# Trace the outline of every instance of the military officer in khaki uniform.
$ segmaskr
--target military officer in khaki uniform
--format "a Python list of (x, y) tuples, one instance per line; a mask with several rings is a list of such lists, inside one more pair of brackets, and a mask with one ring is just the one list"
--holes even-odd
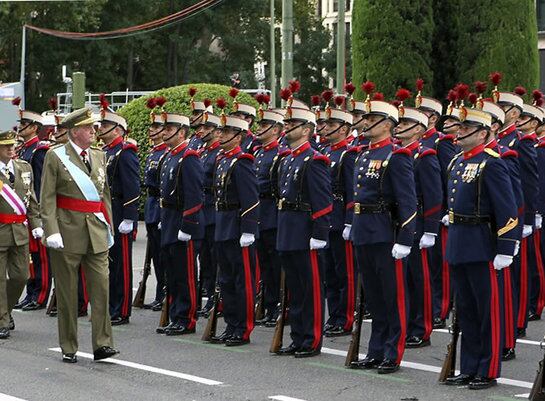
[(29, 275), (28, 267), (29, 263), (29, 245), (28, 224), (30, 224), (34, 238), (42, 235), (41, 223), (38, 217), (38, 207), (33, 187), (33, 179), (32, 168), (29, 163), (21, 160), (13, 160), (15, 153), (16, 134), (12, 131), (0, 132), (0, 339), (7, 339), (15, 326), (11, 314), (12, 309), (22, 293)]
[(44, 228), (44, 243), (50, 248), (53, 271), (56, 282), (57, 294), (59, 340), (63, 354), (62, 361), (70, 363), (77, 362), (76, 353), (78, 348), (77, 331), (77, 295), (78, 269), (81, 264), (84, 268), (92, 311), (92, 340), (95, 360), (105, 359), (119, 353), (113, 347), (112, 332), (108, 310), (109, 293), (108, 264), (108, 250), (113, 243), (110, 221), (111, 211), (111, 201), (106, 175), (106, 161), (102, 150), (90, 146), (95, 140), (94, 119), (89, 109), (81, 109), (68, 114), (61, 123), (68, 129), (69, 143), (53, 148), (46, 156), (42, 178), (42, 189), (40, 202)]

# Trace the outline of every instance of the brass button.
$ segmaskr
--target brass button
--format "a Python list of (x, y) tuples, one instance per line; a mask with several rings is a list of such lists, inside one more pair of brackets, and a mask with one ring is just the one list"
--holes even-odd
[(456, 191), (457, 190), (453, 188), (452, 191), (452, 193), (455, 193)]
[(450, 198), (450, 202), (454, 202), (454, 198)]

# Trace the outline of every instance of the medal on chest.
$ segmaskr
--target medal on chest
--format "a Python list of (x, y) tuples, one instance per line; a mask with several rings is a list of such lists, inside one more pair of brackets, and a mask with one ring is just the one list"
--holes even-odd
[(370, 160), (367, 170), (365, 175), (370, 178), (373, 178), (378, 179), (380, 176), (380, 170), (383, 165), (383, 161), (381, 160)]
[(475, 163), (468, 163), (465, 167), (465, 168), (462, 174), (462, 181), (465, 183), (470, 183), (474, 181), (477, 175), (479, 167), (479, 164)]

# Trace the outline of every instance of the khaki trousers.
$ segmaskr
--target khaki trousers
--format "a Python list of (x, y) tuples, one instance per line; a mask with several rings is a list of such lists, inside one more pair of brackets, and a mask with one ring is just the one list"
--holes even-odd
[(7, 328), (9, 324), (10, 315), (14, 306), (17, 302), (23, 291), (29, 276), (29, 246), (27, 245), (4, 247), (0, 247), (0, 328)]

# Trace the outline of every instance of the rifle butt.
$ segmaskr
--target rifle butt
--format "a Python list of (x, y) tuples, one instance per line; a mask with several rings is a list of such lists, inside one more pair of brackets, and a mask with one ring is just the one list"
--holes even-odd
[(282, 311), (277, 320), (270, 349), (269, 352), (272, 353), (277, 353), (282, 346), (283, 342), (283, 335), (285, 323), (284, 316), (284, 311)]
[(142, 308), (144, 307), (145, 294), (146, 290), (146, 285), (143, 279), (141, 282), (140, 280), (139, 286), (137, 292), (133, 301), (133, 307)]
[(439, 383), (445, 383), (446, 379), (453, 376), (455, 370), (455, 366), (453, 366), (455, 362), (455, 355), (454, 357), (455, 348), (450, 343), (447, 347), (447, 353), (438, 379)]
[(210, 341), (212, 337), (216, 335), (217, 319), (217, 303), (215, 303), (211, 311), (204, 331), (202, 337), (201, 336), (202, 341)]

